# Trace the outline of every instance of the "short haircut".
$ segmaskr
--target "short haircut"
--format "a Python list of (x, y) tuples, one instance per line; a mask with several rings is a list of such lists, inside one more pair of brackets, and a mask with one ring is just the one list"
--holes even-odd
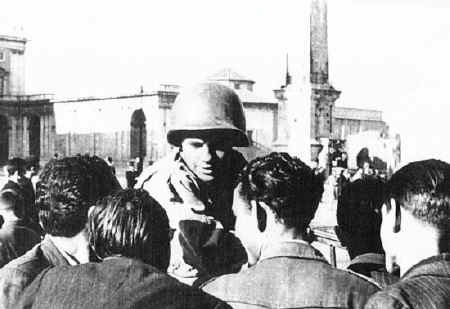
[(23, 175), (25, 172), (26, 162), (24, 159), (16, 157), (13, 158), (8, 160), (5, 165), (8, 176), (10, 176), (14, 174), (16, 172), (18, 172), (19, 175)]
[(11, 189), (5, 189), (0, 192), (0, 209), (5, 210), (13, 211), (16, 216), (20, 218), (22, 218), (24, 214), (24, 202), (21, 196), (15, 191)]
[(253, 160), (245, 166), (239, 178), (239, 182), (242, 184), (241, 191), (242, 196), (250, 201), (263, 202), (274, 212), (276, 219), (289, 227), (293, 227), (301, 230), (307, 228), (316, 211), (323, 192), (323, 182), (321, 177), (315, 175), (311, 168), (297, 158), (292, 158), (289, 154), (274, 152), (266, 156), (257, 158)]
[(94, 209), (90, 212), (88, 225), (89, 231), (90, 243), (97, 255), (102, 259), (115, 255), (119, 255), (131, 258), (135, 258), (160, 269), (166, 271), (169, 263), (170, 255), (170, 250), (169, 246), (170, 240), (170, 231), (168, 218), (165, 211), (156, 200), (151, 197), (145, 190), (139, 189), (125, 189), (106, 197), (99, 201)]
[(38, 170), (39, 168), (39, 159), (35, 157), (29, 157), (25, 159), (25, 170), (33, 170), (31, 169)]
[(423, 223), (439, 228), (437, 229), (448, 231), (450, 228), (450, 164), (439, 160), (431, 159), (430, 160), (416, 161), (405, 166), (396, 172), (388, 182), (387, 202), (386, 205), (390, 208), (389, 200), (393, 198), (400, 207), (406, 210)]
[(384, 201), (385, 183), (377, 178), (364, 178), (355, 181), (344, 186), (342, 193), (338, 200), (337, 209), (337, 223), (341, 230), (348, 232), (352, 236), (364, 240), (365, 244), (361, 244), (373, 250), (381, 250), (382, 246), (381, 243), (380, 232), (382, 217), (380, 211)]
[(95, 156), (77, 156), (58, 159), (54, 159), (48, 162), (43, 169), (38, 183), (36, 187), (36, 205), (39, 210), (39, 218), (45, 232), (53, 236), (72, 237), (78, 233), (86, 226), (89, 207), (95, 204), (97, 200), (109, 194), (117, 188), (117, 180), (112, 174), (111, 170), (103, 160)]

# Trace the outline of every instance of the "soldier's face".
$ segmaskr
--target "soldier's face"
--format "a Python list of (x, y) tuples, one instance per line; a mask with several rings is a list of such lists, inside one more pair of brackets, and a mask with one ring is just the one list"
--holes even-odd
[(181, 145), (181, 155), (188, 166), (197, 176), (201, 180), (205, 182), (209, 182), (221, 176), (219, 175), (224, 172), (224, 163), (226, 154), (231, 150), (231, 145), (228, 141), (212, 138), (185, 138)]

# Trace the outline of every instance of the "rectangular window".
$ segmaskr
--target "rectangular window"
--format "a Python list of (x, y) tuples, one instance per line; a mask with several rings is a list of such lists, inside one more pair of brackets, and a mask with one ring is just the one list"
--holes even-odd
[(5, 60), (5, 52), (1, 50), (0, 51), (0, 62), (6, 61)]

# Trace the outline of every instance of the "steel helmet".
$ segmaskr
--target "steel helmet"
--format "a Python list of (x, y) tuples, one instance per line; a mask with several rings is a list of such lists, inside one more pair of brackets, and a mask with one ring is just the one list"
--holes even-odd
[(245, 147), (249, 145), (248, 139), (245, 133), (246, 128), (244, 112), (241, 101), (236, 93), (230, 88), (219, 83), (201, 83), (190, 91), (183, 92), (177, 98), (173, 106), (171, 122), (167, 136), (168, 142), (179, 147), (184, 138), (191, 136), (214, 133), (223, 135), (229, 140), (233, 142), (233, 146), (241, 147)]

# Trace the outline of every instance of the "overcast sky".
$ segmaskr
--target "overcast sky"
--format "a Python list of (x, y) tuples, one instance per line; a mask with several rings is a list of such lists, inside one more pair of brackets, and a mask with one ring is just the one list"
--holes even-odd
[[(235, 0), (221, 1), (206, 0), (174, 1), (95, 1), (91, 0), (63, 1), (52, 0), (26, 1), (15, 0), (3, 3), (0, 13), (0, 33), (8, 32), (14, 26), (23, 27), (23, 33), (29, 40), (27, 47), (27, 92), (32, 93), (53, 93), (59, 97), (71, 97), (125, 94), (138, 92), (141, 85), (149, 92), (160, 83), (186, 83), (207, 76), (224, 67), (230, 67), (256, 81), (256, 92), (266, 94), (282, 84), (285, 70), (285, 53), (290, 52), (290, 57), (295, 58), (295, 50), (302, 47), (298, 33), (299, 0), (269, 1), (260, 0), (250, 1)], [(330, 70), (331, 82), (342, 94), (336, 105), (380, 109), (393, 130), (402, 134), (403, 158), (407, 161), (435, 157), (450, 161), (450, 148), (447, 144), (447, 137), (450, 130), (450, 112), (448, 94), (448, 77), (450, 70), (450, 3), (446, 0), (330, 0), (328, 5)]]

